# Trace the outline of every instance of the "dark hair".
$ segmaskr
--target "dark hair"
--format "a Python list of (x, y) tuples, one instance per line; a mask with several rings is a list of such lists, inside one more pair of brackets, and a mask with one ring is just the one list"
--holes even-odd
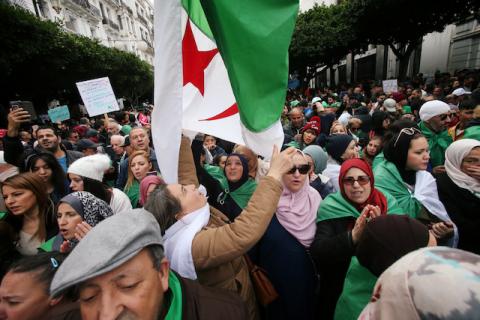
[(174, 196), (172, 194), (167, 187), (167, 185), (159, 185), (149, 196), (147, 201), (144, 205), (144, 207), (147, 211), (151, 212), (159, 224), (160, 226), (162, 236), (166, 233), (164, 232), (178, 220), (174, 216), (180, 212), (181, 212), (181, 204), (179, 200)]
[(55, 136), (59, 137), (59, 133), (58, 133), (56, 128), (50, 125), (42, 125), (40, 126), (36, 129), (35, 134), (37, 136), (39, 131), (42, 130), (44, 130), (49, 129), (53, 131), (54, 135), (57, 135)]
[(9, 268), (7, 272), (16, 273), (33, 273), (35, 280), (41, 283), (44, 287), (47, 293), (49, 293), (50, 284), (57, 270), (60, 265), (65, 259), (66, 255), (58, 252), (43, 252), (35, 255), (30, 256), (26, 256), (12, 263)]
[(102, 182), (89, 178), (81, 176), (81, 177), (83, 181), (83, 191), (85, 191), (89, 192), (95, 196), (96, 197), (104, 201), (108, 204), (110, 203), (111, 197), (111, 193), (108, 187)]
[(218, 154), (213, 158), (212, 163), (213, 165), (218, 166), (220, 165), (220, 161), (223, 156), (227, 157), (227, 155), (223, 153), (219, 154)]
[(67, 194), (66, 181), (66, 177), (65, 173), (55, 157), (49, 153), (39, 153), (30, 155), (26, 158), (25, 163), (24, 172), (32, 172), (38, 160), (41, 159), (47, 164), (52, 171), (51, 182), (59, 196), (62, 197)]
[(147, 250), (152, 261), (153, 267), (158, 271), (160, 270), (161, 262), (164, 257), (164, 250), (162, 246), (157, 244), (153, 244), (155, 245), (150, 245), (146, 247)]
[(476, 108), (477, 104), (472, 98), (469, 97), (460, 102), (459, 106), (459, 110), (473, 110)]
[(211, 137), (215, 139), (216, 141), (217, 139), (215, 136), (211, 135), (205, 134), (203, 138), (203, 141), (205, 141), (207, 137)]
[(418, 125), (413, 121), (406, 119), (401, 119), (394, 122), (393, 122), (385, 133), (383, 138), (383, 142), (384, 146), (386, 146), (390, 140), (402, 130), (402, 129), (407, 128), (411, 128), (413, 127), (418, 129)]

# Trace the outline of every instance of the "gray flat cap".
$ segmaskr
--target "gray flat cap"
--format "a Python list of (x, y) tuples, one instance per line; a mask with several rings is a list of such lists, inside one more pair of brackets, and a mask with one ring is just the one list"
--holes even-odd
[(145, 210), (141, 209), (135, 209), (135, 210), (119, 213), (108, 218), (102, 221), (91, 230), (76, 246), (60, 266), (53, 279), (50, 288), (50, 292), (52, 296), (56, 296), (72, 286), (110, 271), (116, 268), (132, 258), (144, 248), (150, 245), (163, 245), (163, 241), (161, 235), (159, 226), (152, 214)]

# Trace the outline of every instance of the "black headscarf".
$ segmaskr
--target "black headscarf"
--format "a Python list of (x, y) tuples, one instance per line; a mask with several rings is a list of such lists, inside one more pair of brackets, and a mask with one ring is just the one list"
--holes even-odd
[(235, 156), (239, 158), (242, 164), (243, 170), (241, 178), (236, 182), (233, 182), (229, 181), (225, 171), (225, 168), (224, 171), (225, 175), (227, 178), (228, 183), (229, 187), (229, 191), (232, 192), (234, 191), (243, 185), (249, 178), (249, 173), (248, 162), (246, 158), (244, 156), (237, 153), (233, 153), (229, 155), (228, 155), (225, 163), (227, 163), (230, 157)]
[(390, 266), (403, 256), (412, 251), (427, 246), (429, 239), (429, 232), (427, 227), (418, 221), (405, 215), (392, 215), (379, 216), (367, 223), (356, 248), (356, 255), (361, 265), (368, 269), (373, 274), (378, 277)]
[(384, 150), (385, 159), (395, 164), (404, 182), (410, 185), (415, 185), (416, 178), (416, 171), (408, 170), (407, 171), (406, 166), (408, 155), (408, 151), (410, 147), (410, 144), (414, 137), (418, 139), (418, 134), (416, 133), (413, 135), (398, 133), (388, 142)]
[(376, 135), (383, 136), (385, 131), (383, 127), (383, 121), (388, 117), (388, 113), (383, 111), (375, 111), (372, 115), (372, 128), (374, 131)]

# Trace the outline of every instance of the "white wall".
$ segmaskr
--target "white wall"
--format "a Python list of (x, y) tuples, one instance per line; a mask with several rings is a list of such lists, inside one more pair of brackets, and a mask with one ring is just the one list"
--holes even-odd
[(420, 72), (424, 74), (424, 76), (433, 76), (436, 70), (447, 71), (450, 45), (452, 35), (455, 29), (455, 25), (448, 25), (443, 32), (438, 32), (430, 33), (423, 37), (420, 65)]

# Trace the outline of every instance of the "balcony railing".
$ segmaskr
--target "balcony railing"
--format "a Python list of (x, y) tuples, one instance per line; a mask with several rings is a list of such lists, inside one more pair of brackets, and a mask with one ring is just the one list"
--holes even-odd
[(147, 21), (143, 16), (139, 15), (137, 17), (140, 22), (148, 29), (148, 23)]
[(89, 12), (93, 15), (97, 17), (101, 17), (100, 9), (99, 9), (93, 5), (87, 0), (72, 0), (72, 2), (83, 8)]

